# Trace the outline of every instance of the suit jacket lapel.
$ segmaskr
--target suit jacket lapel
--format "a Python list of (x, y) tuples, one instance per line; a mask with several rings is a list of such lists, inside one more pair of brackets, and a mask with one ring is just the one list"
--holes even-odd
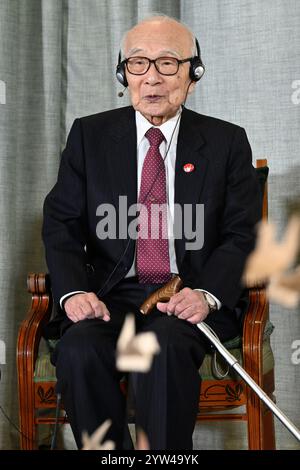
[[(194, 113), (184, 108), (182, 114), (178, 138), (176, 159), (175, 172), (175, 203), (180, 204), (182, 212), (184, 211), (184, 204), (190, 204), (194, 205), (201, 202), (200, 198), (208, 165), (208, 160), (201, 149), (205, 142), (201, 134), (201, 127), (199, 122), (196, 122)], [(175, 246), (177, 259), (177, 263), (181, 264), (185, 251), (185, 237), (183, 230), (182, 239), (175, 240)], [(192, 172), (184, 172), (184, 167), (188, 162), (195, 166)]]

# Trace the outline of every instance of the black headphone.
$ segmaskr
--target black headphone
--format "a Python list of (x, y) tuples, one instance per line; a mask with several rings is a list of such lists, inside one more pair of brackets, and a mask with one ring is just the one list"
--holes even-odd
[(195, 39), (195, 43), (196, 47), (197, 55), (192, 58), (190, 62), (190, 67), (189, 74), (191, 81), (195, 82), (199, 81), (202, 77), (205, 71), (205, 67), (202, 61), (201, 56), (201, 52), (199, 43), (196, 37)]
[[(190, 60), (190, 64), (189, 75), (192, 82), (196, 82), (200, 80), (205, 72), (205, 68), (201, 58), (201, 52), (199, 43), (196, 37), (195, 42), (197, 53), (197, 55)], [(119, 82), (126, 88), (128, 86), (128, 82), (126, 77), (125, 68), (125, 61), (121, 59), (121, 51), (119, 51), (118, 59), (118, 63), (116, 69), (116, 77)]]

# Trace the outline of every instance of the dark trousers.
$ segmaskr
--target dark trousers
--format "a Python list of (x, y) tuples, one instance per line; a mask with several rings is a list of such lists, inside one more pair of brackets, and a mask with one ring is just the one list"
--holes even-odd
[[(125, 397), (120, 388), (121, 373), (115, 368), (115, 356), (116, 344), (126, 313), (131, 312), (135, 314), (137, 331), (152, 331), (156, 334), (161, 350), (159, 355), (155, 356), (151, 369), (148, 373), (131, 373), (129, 379), (133, 395), (136, 425), (141, 427), (146, 433), (149, 439), (151, 449), (192, 449), (192, 437), (197, 413), (201, 379), (198, 370), (210, 345), (196, 326), (174, 316), (168, 316), (156, 310), (146, 317), (140, 314), (139, 307), (150, 293), (159, 287), (142, 285), (134, 278), (121, 281), (103, 300), (111, 313), (111, 319), (108, 323), (96, 318), (69, 324), (57, 346), (52, 359), (56, 367), (57, 381), (57, 389), (61, 394), (77, 445), (81, 447), (81, 437), (84, 430), (90, 434), (107, 419), (112, 419), (112, 425), (105, 438), (115, 440), (117, 449), (124, 448), (124, 433), (128, 432)], [(222, 310), (209, 316), (209, 323), (223, 341), (238, 334), (238, 325), (233, 312), (226, 312)]]

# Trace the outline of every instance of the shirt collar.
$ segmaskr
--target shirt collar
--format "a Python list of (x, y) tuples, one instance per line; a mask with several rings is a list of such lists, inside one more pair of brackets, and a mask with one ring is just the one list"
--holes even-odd
[(182, 107), (177, 112), (175, 116), (170, 119), (160, 126), (154, 126), (138, 111), (135, 112), (136, 117), (137, 139), (137, 146), (139, 146), (147, 131), (152, 127), (158, 127), (163, 134), (166, 140), (167, 146), (169, 146), (173, 135), (174, 143), (177, 140), (180, 123), (181, 117)]

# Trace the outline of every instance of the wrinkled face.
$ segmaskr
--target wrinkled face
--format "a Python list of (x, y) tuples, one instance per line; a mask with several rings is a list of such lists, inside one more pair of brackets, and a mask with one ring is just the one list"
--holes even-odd
[[(132, 103), (133, 107), (140, 112), (152, 123), (159, 125), (166, 121), (175, 115), (181, 104), (185, 101), (187, 93), (193, 90), (195, 83), (190, 84), (189, 72), (190, 62), (178, 65), (180, 66), (176, 75), (168, 76), (160, 74), (152, 63), (148, 71), (143, 75), (136, 75), (130, 74), (126, 68), (126, 75)], [(126, 58), (138, 56), (146, 57), (150, 59), (155, 59), (161, 57), (174, 57), (178, 59), (184, 59), (191, 57), (193, 42), (190, 34), (183, 26), (172, 21), (158, 21), (141, 23), (132, 29), (127, 35), (124, 46), (124, 52)]]

